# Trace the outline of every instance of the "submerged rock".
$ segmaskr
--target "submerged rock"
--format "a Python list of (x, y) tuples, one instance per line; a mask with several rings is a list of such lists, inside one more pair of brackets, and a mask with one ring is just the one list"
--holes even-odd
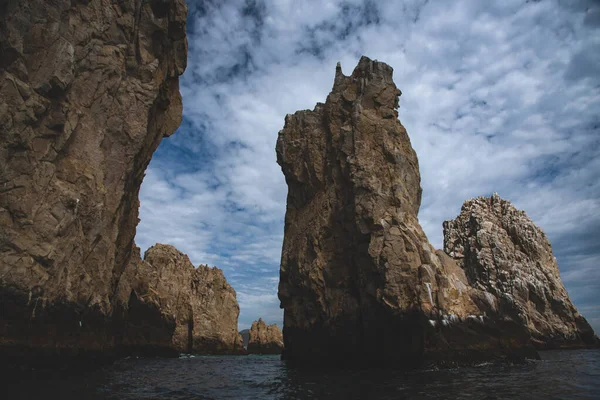
[(490, 197), (480, 197), (466, 201), (463, 205), (460, 214), (456, 219), (444, 222), (444, 250), (453, 257), (465, 272), (470, 285), (484, 291), (487, 300), (502, 314), (507, 315), (527, 327), (536, 346), (541, 349), (593, 346), (598, 341), (592, 328), (572, 303), (561, 280), (558, 265), (547, 236), (523, 211), (518, 210), (509, 202), (494, 194)]
[(275, 324), (267, 325), (260, 317), (258, 321), (254, 321), (249, 332), (248, 346), (247, 350), (249, 354), (281, 354), (283, 349), (283, 337), (280, 328)]
[(320, 103), (311, 111), (300, 111), (286, 117), (285, 125), (277, 140), (277, 158), (288, 185), (284, 240), (280, 272), (279, 296), (284, 313), (284, 359), (313, 363), (355, 361), (406, 367), (420, 366), (429, 363), (467, 363), (486, 360), (537, 357), (526, 329), (519, 321), (497, 312), (482, 289), (471, 287), (464, 272), (452, 258), (432, 248), (417, 220), (421, 199), (420, 175), (417, 158), (405, 129), (397, 118), (398, 99), (401, 93), (392, 80), (392, 68), (385, 64), (362, 57), (351, 76), (344, 76), (338, 63), (332, 90), (325, 104)]

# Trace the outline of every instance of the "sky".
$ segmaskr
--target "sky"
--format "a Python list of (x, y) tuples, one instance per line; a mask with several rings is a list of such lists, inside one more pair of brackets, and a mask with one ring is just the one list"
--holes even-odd
[(546, 232), (552, 242), (565, 286), (578, 309), (599, 333), (600, 317), (600, 0), (500, 0), (496, 1), (360, 0), (303, 1), (295, 0), (188, 0), (189, 61), (180, 83), (184, 106), (182, 127), (171, 137), (162, 141), (149, 166), (140, 194), (141, 209), (136, 241), (143, 251), (156, 242), (172, 244), (188, 255), (194, 264), (218, 265), (236, 291), (240, 307), (239, 329), (244, 329), (261, 316), (266, 322), (282, 324), (277, 291), (287, 188), (275, 154), (276, 135), (283, 128), (285, 115), (323, 103), (332, 87), (337, 61), (349, 76), (362, 54), (393, 66), (395, 83), (402, 91), (398, 117), (407, 130), (419, 158), (423, 196), (419, 219), (432, 245), (442, 248), (442, 221), (457, 217), (464, 200), (496, 192), (524, 211)]

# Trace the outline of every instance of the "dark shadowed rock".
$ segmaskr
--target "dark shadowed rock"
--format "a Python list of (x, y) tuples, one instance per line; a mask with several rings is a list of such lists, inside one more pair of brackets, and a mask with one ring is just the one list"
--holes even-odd
[(332, 91), (324, 104), (319, 103), (312, 111), (300, 111), (286, 117), (284, 129), (279, 133), (276, 150), (288, 187), (284, 240), (280, 272), (279, 296), (284, 313), (284, 359), (314, 363), (351, 361), (411, 367), (432, 363), (466, 363), (494, 359), (519, 359), (538, 356), (530, 343), (528, 331), (518, 321), (500, 313), (487, 301), (484, 291), (470, 286), (463, 270), (448, 256), (432, 249), (417, 219), (421, 198), (420, 176), (417, 158), (405, 129), (397, 118), (398, 97), (401, 93), (392, 80), (392, 67), (363, 57), (351, 76), (344, 76), (338, 64)]
[(275, 324), (267, 325), (260, 317), (258, 321), (254, 321), (249, 332), (248, 346), (247, 350), (249, 354), (281, 354), (283, 349), (283, 337), (280, 328)]
[(541, 349), (554, 348), (585, 347), (598, 343), (593, 329), (573, 305), (561, 280), (558, 265), (547, 236), (523, 211), (518, 210), (508, 201), (501, 199), (496, 193), (489, 197), (480, 197), (466, 201), (463, 205), (460, 214), (456, 219), (444, 222), (444, 250), (453, 257), (465, 272), (470, 285), (482, 290), (491, 303), (504, 314), (509, 315), (528, 329), (536, 346)]

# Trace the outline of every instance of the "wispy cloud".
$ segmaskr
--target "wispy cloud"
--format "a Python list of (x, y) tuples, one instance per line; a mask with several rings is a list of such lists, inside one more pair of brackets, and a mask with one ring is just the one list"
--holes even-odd
[(141, 219), (136, 240), (143, 249), (157, 242), (171, 243), (188, 254), (195, 264), (208, 263), (221, 267), (237, 291), (241, 308), (240, 327), (246, 327), (259, 316), (281, 324), (276, 293), (287, 188), (275, 158), (274, 145), (285, 115), (323, 102), (331, 88), (337, 60), (348, 74), (363, 54), (394, 66), (394, 80), (402, 90), (400, 119), (406, 127), (419, 157), (424, 195), (419, 219), (434, 246), (442, 247), (441, 221), (456, 217), (464, 200), (496, 191), (530, 215), (549, 235), (560, 265), (562, 276), (574, 302), (599, 330), (600, 251), (600, 8), (597, 1), (568, 0), (481, 2), (477, 0), (452, 2), (432, 1), (229, 1), (190, 2), (189, 26), (190, 64), (183, 78), (184, 122), (177, 133), (162, 143), (150, 165), (141, 192)]

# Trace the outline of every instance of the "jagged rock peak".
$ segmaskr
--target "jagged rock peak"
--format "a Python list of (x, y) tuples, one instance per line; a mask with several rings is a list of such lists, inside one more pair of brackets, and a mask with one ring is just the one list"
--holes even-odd
[[(341, 63), (337, 62), (333, 90), (347, 85), (348, 79), (358, 83), (363, 89), (370, 84), (379, 86), (392, 85), (395, 87), (393, 80), (393, 68), (387, 64), (376, 60), (372, 60), (368, 57), (362, 56), (357, 65), (350, 76), (345, 76), (342, 71)], [(397, 107), (397, 100), (395, 103), (387, 104), (388, 107)], [(399, 89), (397, 95), (401, 95)]]
[(560, 278), (559, 268), (548, 237), (523, 211), (518, 209), (495, 193), (489, 197), (482, 196), (465, 202), (457, 219), (443, 222), (444, 236), (444, 251), (456, 259), (460, 266), (464, 269), (470, 285), (480, 288), (496, 298), (496, 305), (528, 328), (537, 347), (546, 348), (588, 346), (597, 342), (592, 329), (584, 317), (580, 315), (572, 303)]
[(250, 354), (281, 354), (283, 347), (283, 337), (280, 328), (275, 324), (267, 325), (260, 317), (259, 320), (253, 322), (250, 331), (249, 329), (248, 352)]
[[(313, 141), (320, 142), (330, 135), (333, 141), (326, 145), (330, 147), (329, 153), (335, 152), (346, 158), (347, 165), (351, 166), (356, 178), (368, 185), (376, 183), (377, 174), (373, 172), (390, 162), (397, 170), (404, 169), (405, 184), (392, 185), (394, 193), (385, 193), (391, 198), (398, 197), (397, 203), (410, 204), (411, 213), (417, 214), (421, 200), (420, 176), (417, 158), (405, 129), (397, 119), (398, 100), (401, 92), (396, 86), (392, 78), (393, 69), (385, 63), (371, 60), (363, 55), (351, 76), (346, 76), (341, 73), (341, 67), (337, 68), (334, 86), (325, 104), (318, 103), (313, 111), (306, 110), (286, 115), (284, 129), (280, 131), (277, 143), (277, 159), (282, 168), (287, 181), (296, 180), (304, 184), (307, 178), (322, 184), (326, 179), (323, 175), (330, 172), (313, 162), (306, 168), (301, 164), (294, 164), (297, 158), (302, 156), (298, 151), (304, 151), (303, 157), (313, 161), (324, 156), (310, 153), (326, 147), (318, 147), (320, 143), (311, 144), (307, 137), (314, 136)], [(321, 124), (323, 129), (309, 133), (305, 126)], [(377, 153), (378, 157), (371, 157), (374, 153), (372, 147), (375, 143), (382, 148)], [(292, 137), (297, 134), (305, 136), (294, 142)], [(370, 122), (383, 120), (381, 127)], [(398, 183), (403, 179), (396, 177)], [(327, 126), (328, 122), (336, 125)], [(369, 173), (374, 179), (368, 178)]]

